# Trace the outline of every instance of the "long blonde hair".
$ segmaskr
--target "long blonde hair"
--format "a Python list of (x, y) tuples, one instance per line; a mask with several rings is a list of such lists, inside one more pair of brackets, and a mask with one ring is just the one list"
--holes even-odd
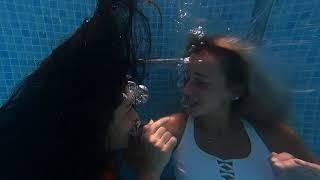
[(206, 36), (198, 37), (192, 36), (188, 42), (186, 56), (199, 51), (205, 50), (218, 56), (227, 78), (227, 85), (231, 83), (241, 85), (244, 90), (242, 96), (237, 101), (233, 102), (236, 106), (235, 107), (244, 117), (255, 124), (264, 126), (271, 125), (280, 120), (287, 120), (291, 118), (290, 101), (289, 94), (286, 88), (282, 87), (274, 81), (271, 78), (259, 64), (259, 59), (255, 58), (254, 52), (255, 48), (250, 43), (230, 35), (221, 35), (217, 36)]

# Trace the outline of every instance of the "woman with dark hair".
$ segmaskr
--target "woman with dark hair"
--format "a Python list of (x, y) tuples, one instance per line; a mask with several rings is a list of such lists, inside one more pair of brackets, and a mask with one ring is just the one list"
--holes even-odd
[[(127, 81), (126, 75), (130, 73), (135, 79), (137, 76), (137, 60), (136, 53), (139, 40), (133, 23), (141, 23), (138, 32), (142, 31), (148, 47), (150, 47), (150, 33), (147, 19), (137, 8), (137, 0), (99, 0), (93, 17), (85, 21), (72, 36), (55, 49), (47, 58), (43, 60), (39, 67), (22, 81), (20, 85), (5, 104), (0, 108), (0, 180), (16, 180), (25, 179), (29, 180), (72, 179), (88, 179), (92, 180), (105, 179), (116, 179), (113, 167), (114, 151), (126, 147), (128, 143), (128, 133), (134, 126), (138, 117), (133, 107), (133, 101), (128, 98)], [(151, 136), (158, 136), (154, 139), (162, 144), (156, 147), (150, 142), (150, 152), (156, 152), (162, 159), (143, 164), (147, 167), (145, 172), (139, 172), (141, 179), (158, 179), (157, 175), (161, 173), (163, 165), (170, 154), (176, 139), (170, 135), (161, 139), (162, 135), (156, 132), (160, 125), (150, 122), (144, 129), (144, 135), (147, 145)]]
[(288, 120), (289, 114), (287, 98), (270, 83), (256, 67), (249, 57), (248, 51), (250, 47), (241, 42), (238, 38), (231, 36), (197, 37), (190, 38), (187, 48), (186, 57), (183, 63), (184, 77), (182, 92), (184, 113), (178, 113), (160, 119), (161, 121), (168, 120), (164, 125), (178, 140), (177, 146), (173, 154), (176, 179), (182, 180), (207, 179), (257, 179), (261, 180), (284, 179), (320, 179), (320, 166), (316, 164), (316, 160), (308, 151), (301, 140), (284, 121)]

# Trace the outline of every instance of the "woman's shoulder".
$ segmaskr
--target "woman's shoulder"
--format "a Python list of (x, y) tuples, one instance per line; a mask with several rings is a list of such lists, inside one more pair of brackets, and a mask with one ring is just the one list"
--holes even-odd
[(298, 158), (311, 162), (315, 162), (315, 159), (297, 133), (291, 128), (289, 126), (287, 123), (280, 121), (279, 122), (275, 122), (272, 126), (267, 127), (259, 125), (255, 125), (253, 124), (257, 132), (271, 152), (275, 152), (279, 153), (283, 152), (287, 152), (293, 155)]

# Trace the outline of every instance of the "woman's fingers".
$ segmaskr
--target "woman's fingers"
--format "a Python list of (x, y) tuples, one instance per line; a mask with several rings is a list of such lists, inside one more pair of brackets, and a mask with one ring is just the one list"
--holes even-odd
[(167, 119), (161, 119), (151, 124), (150, 129), (150, 133), (153, 134), (162, 126), (169, 120)]
[(273, 162), (280, 161), (284, 161), (292, 159), (296, 158), (295, 157), (288, 153), (284, 152), (278, 154), (278, 153), (273, 152), (270, 157), (271, 161)]
[(163, 135), (160, 140), (163, 144), (165, 144), (169, 141), (172, 136), (172, 134), (168, 131), (166, 131)]
[(177, 139), (164, 127), (163, 128), (164, 124), (170, 119), (161, 119), (159, 120), (154, 122), (150, 122), (146, 125), (144, 127), (142, 139), (144, 156), (145, 167), (152, 170), (153, 171), (159, 173), (161, 173), (166, 164), (169, 162), (171, 155), (172, 151), (177, 143)]
[(281, 170), (289, 169), (294, 168), (298, 165), (294, 162), (294, 159), (288, 159), (290, 160), (279, 161), (275, 162), (274, 165)]
[(278, 179), (308, 179), (312, 180), (315, 179), (320, 179), (320, 166), (316, 164), (307, 162), (297, 158), (288, 153), (281, 153), (279, 154), (272, 154), (271, 157), (271, 163), (274, 170)]
[(157, 139), (161, 139), (163, 135), (167, 132), (166, 128), (162, 127), (158, 127), (160, 128), (155, 132), (156, 133), (152, 136)]
[(168, 141), (163, 147), (162, 150), (165, 152), (172, 152), (172, 151), (176, 145), (177, 144), (177, 140), (176, 137), (172, 136)]
[(172, 134), (164, 127), (162, 126), (170, 119), (161, 119), (157, 121), (154, 121), (156, 122), (151, 121), (146, 125), (144, 127), (144, 138), (148, 140), (150, 143), (155, 145), (159, 148), (162, 149), (163, 146), (169, 141), (172, 136)]

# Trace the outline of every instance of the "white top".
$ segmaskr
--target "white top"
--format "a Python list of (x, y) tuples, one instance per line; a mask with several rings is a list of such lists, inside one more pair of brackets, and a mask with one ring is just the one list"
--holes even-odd
[(193, 118), (189, 117), (185, 130), (179, 145), (173, 155), (175, 170), (175, 175), (177, 180), (273, 180), (275, 179), (269, 159), (270, 152), (253, 127), (245, 120), (242, 121), (251, 143), (251, 151), (247, 158), (239, 159), (235, 159), (223, 160), (205, 152), (199, 148), (195, 141), (194, 134), (194, 122)]

